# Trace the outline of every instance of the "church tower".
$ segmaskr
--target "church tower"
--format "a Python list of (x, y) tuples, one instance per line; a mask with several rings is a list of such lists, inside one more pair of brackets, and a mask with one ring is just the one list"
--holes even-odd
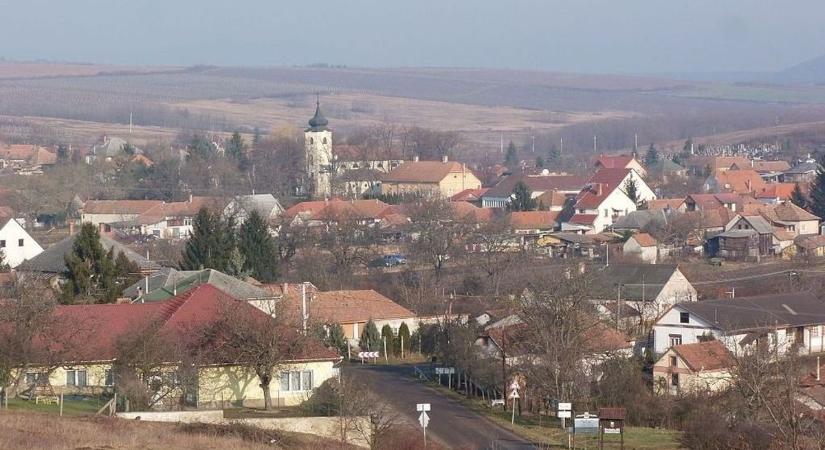
[(332, 142), (332, 131), (327, 127), (328, 121), (321, 112), (319, 99), (317, 100), (315, 114), (308, 122), (309, 126), (305, 131), (305, 154), (307, 182), (305, 186), (305, 192), (316, 198), (329, 198), (331, 191), (331, 177), (333, 169)]

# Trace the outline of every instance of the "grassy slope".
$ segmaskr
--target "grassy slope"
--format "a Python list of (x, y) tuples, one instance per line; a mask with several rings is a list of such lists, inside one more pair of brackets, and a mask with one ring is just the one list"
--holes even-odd
[(154, 423), (97, 417), (68, 417), (58, 418), (51, 414), (11, 412), (0, 414), (0, 449), (87, 449), (112, 448), (121, 450), (132, 449), (176, 449), (185, 450), (206, 449), (225, 450), (286, 448), (293, 449), (306, 449), (321, 448), (336, 449), (342, 447), (335, 442), (297, 433), (277, 433), (254, 430), (247, 427), (224, 427)]

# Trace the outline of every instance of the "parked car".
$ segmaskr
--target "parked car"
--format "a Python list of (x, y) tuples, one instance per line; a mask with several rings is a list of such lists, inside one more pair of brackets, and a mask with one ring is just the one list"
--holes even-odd
[(398, 254), (393, 254), (389, 255), (384, 255), (383, 257), (384, 265), (387, 267), (392, 267), (400, 265), (403, 265), (407, 263), (406, 257), (402, 255)]

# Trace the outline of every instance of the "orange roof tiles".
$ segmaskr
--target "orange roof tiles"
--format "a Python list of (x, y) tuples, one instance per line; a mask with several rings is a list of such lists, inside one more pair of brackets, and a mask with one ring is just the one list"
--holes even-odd
[[(319, 320), (329, 323), (338, 323), (343, 324), (361, 322), (366, 322), (371, 319), (376, 320), (403, 319), (414, 320), (416, 316), (413, 312), (394, 302), (388, 298), (373, 290), (341, 290), (335, 291), (317, 292), (310, 296), (309, 312), (310, 320)], [(287, 298), (291, 309), (300, 309), (300, 295), (289, 295)]]
[(689, 368), (696, 372), (705, 370), (709, 371), (723, 369), (731, 367), (734, 363), (734, 359), (726, 347), (720, 341), (712, 340), (711, 341), (679, 345), (673, 347), (674, 352), (687, 364)]
[(655, 238), (653, 238), (650, 234), (646, 233), (637, 233), (630, 238), (633, 239), (642, 247), (650, 247), (657, 246), (657, 242)]
[(747, 169), (745, 170), (730, 170), (713, 175), (717, 181), (720, 188), (730, 192), (743, 194), (747, 193), (758, 192), (764, 189), (765, 183), (759, 174), (753, 170)]
[(84, 204), (83, 211), (86, 214), (134, 214), (136, 215), (144, 213), (153, 208), (163, 204), (161, 200), (89, 200)]
[(519, 211), (510, 213), (510, 223), (513, 229), (520, 230), (531, 230), (535, 229), (542, 230), (551, 230), (555, 228), (556, 224), (556, 220), (559, 214), (559, 211)]
[(794, 183), (772, 183), (766, 185), (760, 192), (756, 194), (756, 198), (777, 198), (781, 200), (786, 200), (790, 199), (791, 195), (795, 188), (796, 184)]

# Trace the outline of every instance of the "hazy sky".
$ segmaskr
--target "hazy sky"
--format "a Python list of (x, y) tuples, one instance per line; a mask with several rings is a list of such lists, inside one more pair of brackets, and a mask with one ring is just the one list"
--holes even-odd
[(825, 53), (825, 0), (321, 0), (0, 0), (0, 56), (10, 59), (32, 59), (137, 64), (293, 65), (321, 62), (359, 66), (453, 66), (500, 67), (597, 72), (755, 71), (779, 69)]

